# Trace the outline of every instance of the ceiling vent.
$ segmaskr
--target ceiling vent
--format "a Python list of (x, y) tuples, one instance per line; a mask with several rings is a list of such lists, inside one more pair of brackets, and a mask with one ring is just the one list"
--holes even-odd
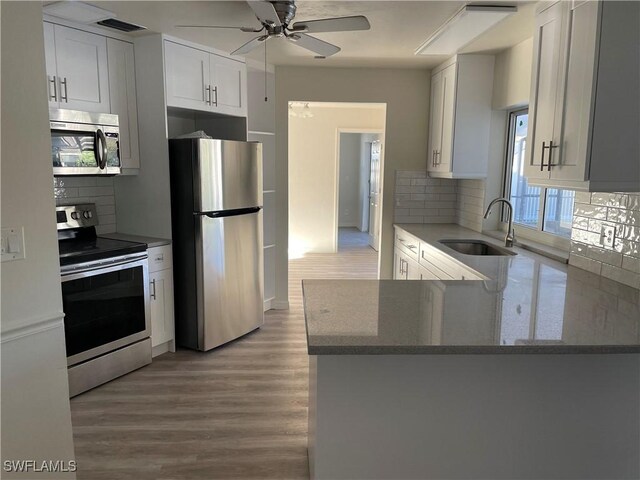
[(115, 29), (124, 32), (131, 32), (143, 30), (146, 30), (146, 27), (139, 25), (122, 21), (114, 18), (111, 18), (97, 22), (97, 24), (106, 27)]

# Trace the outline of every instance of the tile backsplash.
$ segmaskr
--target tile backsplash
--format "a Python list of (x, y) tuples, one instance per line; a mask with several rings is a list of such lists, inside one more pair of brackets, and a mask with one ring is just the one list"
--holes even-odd
[(457, 213), (457, 223), (462, 226), (478, 232), (482, 231), (484, 209), (485, 187), (485, 180), (479, 179), (462, 179), (457, 181), (457, 203), (456, 207)]
[(56, 206), (83, 203), (95, 203), (97, 211), (99, 224), (96, 228), (98, 234), (111, 233), (116, 232), (116, 218), (115, 201), (113, 177), (54, 177), (54, 194), (56, 202)]
[[(593, 193), (577, 192), (575, 196), (570, 259), (570, 264), (636, 288), (640, 288), (640, 193)], [(615, 231), (615, 239), (611, 248), (604, 245), (603, 227), (612, 226)]]
[(457, 201), (456, 180), (428, 178), (425, 171), (397, 171), (396, 172), (394, 200), (394, 223), (456, 223), (456, 207)]

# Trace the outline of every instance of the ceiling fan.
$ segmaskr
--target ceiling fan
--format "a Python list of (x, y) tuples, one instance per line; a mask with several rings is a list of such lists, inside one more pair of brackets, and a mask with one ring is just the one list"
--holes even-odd
[(316, 54), (320, 57), (328, 57), (335, 54), (341, 50), (339, 47), (307, 34), (316, 33), (369, 30), (370, 26), (368, 19), (364, 16), (350, 16), (303, 21), (292, 23), (296, 13), (295, 0), (272, 0), (270, 1), (247, 1), (261, 24), (259, 27), (245, 27), (202, 25), (175, 25), (181, 28), (225, 28), (238, 29), (244, 32), (262, 34), (246, 43), (231, 53), (233, 55), (244, 55), (268, 40), (277, 37), (284, 37), (289, 41)]

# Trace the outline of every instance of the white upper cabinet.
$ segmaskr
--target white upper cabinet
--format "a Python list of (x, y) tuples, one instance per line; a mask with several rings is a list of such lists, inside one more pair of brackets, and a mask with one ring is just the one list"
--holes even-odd
[(209, 53), (207, 52), (165, 40), (165, 72), (167, 106), (201, 110), (207, 110), (212, 101), (212, 94), (210, 87)]
[(640, 5), (636, 2), (575, 1), (559, 2), (537, 13), (534, 40), (530, 113), (531, 117), (527, 145), (525, 173), (530, 184), (588, 191), (640, 191), (640, 149), (638, 138), (640, 127)]
[(138, 137), (138, 121), (136, 93), (134, 46), (130, 43), (108, 38), (107, 43), (109, 83), (110, 113), (118, 115), (120, 133), (119, 146), (121, 165), (124, 173), (135, 173), (127, 170), (140, 168)]
[(427, 163), (427, 170), (430, 176), (445, 178), (483, 178), (487, 176), (493, 80), (494, 59), (493, 55), (457, 55), (435, 69), (431, 81), (431, 91), (430, 142)]
[(246, 66), (244, 63), (217, 55), (213, 54), (210, 57), (210, 69), (215, 106), (222, 113), (239, 114), (246, 115)]
[(107, 48), (106, 37), (63, 26), (45, 23), (45, 50), (50, 103), (52, 107), (103, 113), (110, 111)]
[(237, 116), (246, 116), (246, 66), (244, 62), (229, 58), (201, 49), (165, 40), (165, 71), (167, 106), (218, 113)]

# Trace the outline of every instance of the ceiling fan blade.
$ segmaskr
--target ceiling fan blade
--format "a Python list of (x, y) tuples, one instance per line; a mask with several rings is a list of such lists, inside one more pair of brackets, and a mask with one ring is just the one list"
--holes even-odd
[(301, 33), (296, 33), (288, 36), (287, 39), (293, 43), (301, 47), (316, 53), (321, 56), (328, 57), (337, 53), (341, 50), (339, 47), (314, 37)]
[(274, 7), (270, 2), (266, 1), (247, 1), (247, 2), (261, 23), (265, 23), (270, 24), (274, 26), (280, 26), (281, 24), (280, 20)]
[(230, 26), (208, 25), (175, 25), (176, 28), (200, 28), (223, 29), (237, 29), (246, 32), (253, 33), (257, 33), (263, 30), (263, 27), (250, 27)]
[(294, 31), (299, 31), (307, 33), (317, 33), (330, 32), (349, 31), (368, 30), (371, 28), (367, 17), (363, 16), (348, 16), (344, 17), (332, 18), (297, 22), (293, 24), (291, 29)]
[(255, 38), (246, 43), (231, 53), (231, 55), (243, 55), (258, 47), (259, 46), (269, 39), (269, 35), (264, 35)]

